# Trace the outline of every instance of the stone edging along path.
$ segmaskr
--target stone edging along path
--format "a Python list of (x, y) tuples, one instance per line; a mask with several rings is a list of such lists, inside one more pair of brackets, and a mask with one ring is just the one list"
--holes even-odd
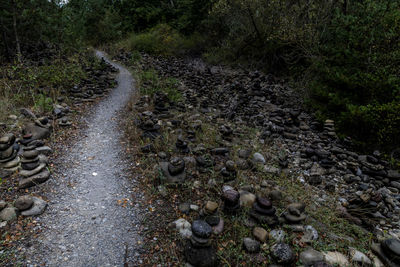
[[(94, 106), (88, 114), (83, 117), (87, 126), (74, 143), (61, 148), (59, 155), (55, 160), (50, 180), (44, 184), (34, 187), (33, 192), (41, 194), (44, 199), (48, 199), (48, 203), (40, 198), (28, 196), (20, 197), (15, 203), (15, 208), (7, 207), (0, 213), (5, 216), (5, 209), (13, 209), (15, 216), (20, 212), (23, 216), (27, 207), (31, 209), (41, 207), (41, 214), (48, 204), (47, 210), (42, 216), (35, 218), (36, 224), (34, 231), (40, 233), (30, 241), (31, 247), (23, 249), (26, 255), (26, 265), (59, 266), (121, 266), (125, 264), (136, 262), (137, 244), (139, 240), (136, 230), (139, 223), (139, 215), (133, 205), (141, 195), (131, 193), (133, 183), (128, 176), (129, 163), (124, 156), (124, 150), (120, 142), (122, 135), (118, 127), (118, 112), (122, 111), (134, 90), (134, 82), (130, 72), (120, 65), (111, 61), (101, 52), (97, 50), (96, 55), (120, 71), (116, 78), (118, 86), (110, 92), (107, 96)], [(22, 170), (19, 174), (26, 177), (35, 177), (30, 180), (31, 184), (24, 182), (20, 188), (36, 185), (44, 182), (49, 178), (50, 174), (46, 167), (47, 159), (40, 153), (42, 138), (36, 138), (36, 143), (29, 142), (27, 147), (22, 145)], [(14, 147), (15, 138), (10, 134), (0, 140), (3, 147)], [(73, 87), (74, 93), (84, 97), (83, 102), (90, 101), (91, 97), (85, 97), (85, 92), (79, 93), (79, 87)]]

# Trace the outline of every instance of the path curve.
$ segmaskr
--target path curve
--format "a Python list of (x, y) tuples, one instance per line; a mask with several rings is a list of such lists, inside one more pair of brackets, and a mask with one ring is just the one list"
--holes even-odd
[(47, 266), (83, 266), (87, 267), (112, 266), (136, 266), (135, 259), (138, 254), (136, 246), (139, 240), (137, 232), (139, 221), (138, 205), (134, 205), (142, 198), (132, 192), (132, 178), (128, 176), (129, 163), (124, 156), (125, 151), (121, 142), (122, 134), (118, 127), (118, 112), (122, 111), (134, 90), (134, 80), (129, 71), (120, 65), (111, 61), (101, 52), (97, 50), (96, 54), (120, 70), (117, 77), (118, 85), (110, 94), (93, 108), (92, 112), (87, 118), (87, 130), (82, 134), (82, 138), (69, 148), (57, 159), (52, 180), (48, 186), (52, 191), (44, 194), (49, 200), (49, 206), (45, 214), (36, 219), (44, 230), (34, 242), (28, 252), (27, 262), (30, 266), (37, 264)]

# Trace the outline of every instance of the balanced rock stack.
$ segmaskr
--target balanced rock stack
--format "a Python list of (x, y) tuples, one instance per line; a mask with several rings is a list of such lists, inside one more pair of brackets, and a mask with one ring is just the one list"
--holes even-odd
[(265, 224), (267, 224), (271, 226), (277, 224), (278, 222), (277, 216), (275, 215), (276, 211), (276, 209), (272, 206), (272, 202), (268, 199), (263, 197), (258, 196), (256, 199), (256, 202), (254, 202), (252, 210), (250, 212), (250, 216), (260, 223)]
[(44, 182), (47, 181), (50, 176), (50, 172), (46, 169), (47, 163), (47, 158), (43, 155), (39, 155), (39, 152), (34, 146), (24, 147), (21, 162), (21, 169), (20, 174), (22, 178), (19, 183), (19, 188), (26, 188), (31, 187)]
[(237, 177), (236, 176), (237, 173), (235, 164), (232, 160), (228, 160), (225, 164), (225, 168), (224, 166), (221, 170), (221, 174), (224, 178), (224, 182), (228, 182), (233, 180)]
[(20, 159), (17, 154), (18, 154), (18, 148), (16, 144), (15, 143), (16, 138), (13, 134), (9, 133), (0, 138), (0, 168), (8, 174), (10, 174), (15, 171), (19, 168)]
[(46, 201), (42, 200), (41, 198), (35, 197), (28, 195), (23, 195), (25, 196), (21, 196), (14, 202), (14, 206), (21, 212), (21, 215), (26, 216), (33, 216), (42, 214), (47, 206), (47, 205)]
[(324, 131), (327, 136), (334, 138), (336, 138), (336, 136), (334, 122), (333, 120), (329, 120), (329, 119), (324, 122)]
[(177, 157), (173, 157), (169, 162), (160, 162), (160, 167), (163, 174), (163, 178), (165, 179), (166, 183), (173, 184), (181, 184), (185, 181), (186, 177), (185, 166), (185, 161), (181, 158)]
[(391, 238), (383, 241), (380, 245), (378, 244), (373, 244), (371, 247), (372, 249), (380, 258), (387, 266), (394, 267), (400, 266), (400, 239)]
[(167, 105), (169, 102), (168, 95), (162, 92), (158, 92), (154, 95), (154, 99), (153, 99), (155, 111), (156, 113), (161, 115), (164, 116), (168, 116), (168, 109)]
[(177, 147), (178, 152), (183, 153), (185, 154), (190, 152), (190, 150), (188, 146), (188, 144), (184, 139), (182, 135), (179, 135), (177, 138), (176, 145), (176, 149)]
[(47, 117), (43, 117), (38, 119), (36, 117), (30, 110), (24, 109), (22, 110), (25, 112), (20, 111), (27, 116), (31, 117), (34, 121), (35, 122), (28, 123), (23, 130), (23, 140), (19, 140), (21, 144), (27, 146), (31, 144), (31, 142), (38, 140), (43, 140), (49, 137), (50, 137), (52, 125)]
[(160, 128), (161, 128), (156, 119), (151, 111), (146, 111), (141, 113), (139, 119), (138, 124), (139, 128), (143, 130), (142, 137), (143, 139), (147, 138), (154, 139), (161, 134), (159, 132)]
[(185, 250), (185, 256), (187, 261), (194, 266), (198, 266), (207, 267), (217, 266), (217, 258), (216, 253), (211, 243), (210, 237), (212, 233), (212, 229), (209, 224), (202, 220), (197, 220), (192, 223), (192, 234), (191, 238), (187, 243)]
[(205, 218), (205, 220), (212, 228), (214, 234), (220, 234), (223, 230), (224, 226), (224, 222), (222, 218), (218, 215), (218, 203), (211, 201), (207, 201), (205, 206), (202, 212), (202, 214)]
[(72, 125), (72, 124), (67, 116), (67, 115), (70, 111), (69, 107), (64, 103), (63, 105), (54, 105), (53, 110), (53, 114), (55, 119), (57, 119), (58, 125), (65, 127), (68, 126)]
[(233, 187), (226, 185), (222, 188), (223, 193), (222, 197), (224, 201), (224, 210), (228, 213), (234, 213), (238, 211), (240, 207), (240, 193), (233, 188)]
[(287, 208), (287, 213), (286, 211), (283, 215), (287, 222), (293, 224), (299, 224), (305, 220), (306, 219), (306, 215), (304, 214), (305, 208), (305, 204), (301, 203), (291, 203)]

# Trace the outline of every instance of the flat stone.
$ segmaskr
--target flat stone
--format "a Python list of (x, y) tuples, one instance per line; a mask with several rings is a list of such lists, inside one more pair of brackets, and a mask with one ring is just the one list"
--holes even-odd
[(16, 209), (13, 207), (6, 207), (8, 208), (4, 208), (0, 213), (0, 220), (5, 221), (11, 221), (16, 219), (17, 217)]
[(387, 252), (392, 255), (398, 256), (400, 259), (400, 240), (393, 238), (391, 239), (387, 239), (382, 242), (382, 248), (385, 253)]
[(21, 215), (26, 216), (34, 216), (39, 215), (43, 213), (47, 206), (47, 202), (37, 197), (32, 197), (33, 201), (33, 204), (31, 208), (27, 210), (21, 212)]
[(49, 147), (47, 146), (40, 146), (42, 147), (37, 147), (36, 149), (40, 154), (49, 155), (54, 151)]
[(269, 199), (261, 197), (257, 197), (257, 200), (256, 198), (258, 205), (259, 203), (259, 206), (263, 208), (268, 209), (272, 207), (272, 203)]
[(339, 252), (335, 252), (332, 251), (328, 252), (323, 252), (324, 257), (325, 261), (333, 265), (344, 266), (349, 266), (350, 264), (346, 256), (343, 254)]
[(370, 266), (372, 265), (372, 261), (363, 253), (353, 248), (349, 248), (349, 252), (351, 259), (352, 262), (360, 264), (362, 266)]
[(300, 253), (300, 257), (299, 258), (302, 264), (306, 266), (312, 265), (315, 263), (320, 262), (324, 260), (324, 258), (323, 254), (311, 248), (308, 249)]
[(36, 158), (39, 154), (39, 150), (38, 152), (35, 148), (35, 150), (26, 151), (23, 153), (23, 157), (29, 159)]
[(252, 253), (256, 253), (260, 251), (260, 243), (258, 241), (251, 238), (244, 238), (243, 241), (243, 245), (247, 252)]
[(0, 138), (0, 144), (5, 144), (10, 146), (11, 145), (15, 142), (15, 135), (11, 133), (8, 133), (4, 135)]
[(190, 241), (186, 245), (184, 253), (186, 259), (191, 265), (195, 266), (208, 267), (218, 266), (218, 261), (217, 256), (215, 250), (211, 247), (198, 248), (194, 247)]
[(50, 172), (47, 170), (45, 170), (33, 176), (20, 180), (19, 184), (19, 188), (22, 189), (28, 188), (42, 183), (48, 180), (50, 176)]
[(14, 202), (14, 206), (21, 211), (29, 209), (33, 204), (33, 201), (32, 196), (28, 195), (23, 195), (25, 196), (21, 196)]
[(268, 232), (263, 228), (259, 227), (255, 227), (253, 230), (253, 236), (259, 241), (263, 243), (267, 240)]
[(26, 177), (30, 177), (35, 175), (39, 173), (46, 168), (46, 164), (42, 164), (44, 163), (41, 164), (36, 168), (32, 170), (21, 170), (19, 174), (22, 176)]
[(0, 159), (5, 159), (11, 157), (13, 154), (14, 150), (13, 146), (11, 146), (5, 150), (1, 151), (0, 152)]
[(48, 128), (44, 128), (39, 126), (34, 123), (28, 123), (25, 127), (23, 132), (26, 134), (31, 134), (32, 136), (32, 140), (42, 139), (41, 140), (48, 138), (49, 136), (50, 138), (50, 131)]

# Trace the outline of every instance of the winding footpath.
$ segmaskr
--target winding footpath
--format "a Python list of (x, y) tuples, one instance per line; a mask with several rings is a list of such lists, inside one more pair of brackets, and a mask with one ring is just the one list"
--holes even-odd
[(111, 61), (101, 52), (97, 50), (96, 55), (104, 59), (118, 69), (119, 73), (117, 77), (118, 85), (110, 94), (93, 108), (93, 112), (87, 116), (87, 129), (83, 133), (80, 140), (61, 153), (56, 162), (52, 181), (48, 185), (49, 189), (45, 194), (49, 202), (49, 206), (45, 214), (37, 219), (42, 231), (27, 252), (27, 266), (97, 266), (134, 266), (141, 265), (135, 260), (138, 255), (137, 244), (141, 242), (138, 233), (139, 218), (138, 203), (142, 197), (133, 191), (132, 178), (128, 176), (129, 162), (124, 158), (125, 151), (121, 142), (122, 134), (118, 127), (118, 113), (122, 111), (134, 90), (134, 80), (129, 71), (120, 65)]

